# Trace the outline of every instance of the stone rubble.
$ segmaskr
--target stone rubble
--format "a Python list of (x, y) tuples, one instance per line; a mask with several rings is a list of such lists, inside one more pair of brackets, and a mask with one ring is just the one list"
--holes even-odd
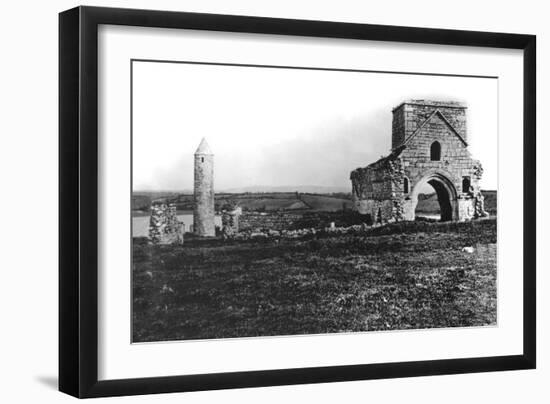
[(275, 239), (279, 238), (286, 239), (296, 239), (309, 236), (314, 236), (318, 234), (332, 234), (336, 235), (355, 234), (365, 233), (374, 228), (379, 227), (383, 225), (377, 223), (370, 225), (364, 223), (355, 225), (340, 227), (330, 226), (323, 228), (307, 228), (291, 230), (262, 230), (258, 229), (254, 230), (250, 230), (228, 234), (224, 234), (224, 239), (239, 240), (268, 239)]

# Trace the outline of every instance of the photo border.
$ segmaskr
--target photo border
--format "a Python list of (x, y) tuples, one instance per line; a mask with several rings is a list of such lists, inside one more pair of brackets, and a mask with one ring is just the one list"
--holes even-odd
[[(77, 397), (96, 397), (314, 383), (465, 373), (535, 368), (536, 364), (536, 36), (528, 35), (432, 29), (288, 19), (94, 7), (79, 7), (60, 13), (59, 22), (59, 390)], [(98, 28), (100, 24), (299, 36), (364, 40), (519, 49), (523, 50), (524, 67), (523, 86), (523, 140), (524, 144), (523, 167), (524, 184), (523, 195), (523, 354), (475, 358), (319, 367), (155, 377), (98, 381), (98, 80)]]

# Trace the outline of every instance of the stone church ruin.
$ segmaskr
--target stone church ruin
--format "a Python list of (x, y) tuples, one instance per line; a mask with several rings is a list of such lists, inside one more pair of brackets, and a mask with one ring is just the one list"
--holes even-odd
[(466, 119), (466, 106), (458, 102), (449, 102), (418, 100), (411, 100), (402, 103), (393, 109), (392, 133), (392, 148), (390, 154), (363, 168), (358, 168), (351, 172), (352, 196), (355, 208), (372, 222), (383, 223), (415, 219), (415, 211), (421, 189), (428, 183), (435, 190), (440, 207), (441, 221), (463, 221), (485, 216), (484, 202), (479, 183), (483, 173), (481, 163), (473, 158), (468, 149)]

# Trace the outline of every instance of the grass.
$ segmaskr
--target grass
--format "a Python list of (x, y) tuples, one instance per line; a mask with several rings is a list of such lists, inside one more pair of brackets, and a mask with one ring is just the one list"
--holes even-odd
[[(258, 193), (215, 193), (215, 200), (216, 210), (221, 210), (224, 205), (237, 205), (241, 207), (245, 210), (257, 210), (268, 211), (287, 210), (292, 211), (301, 210), (332, 211), (341, 210), (344, 205), (349, 209), (352, 205), (351, 199), (342, 198), (346, 194), (304, 194), (293, 192), (270, 192)], [(178, 210), (193, 210), (194, 203), (193, 194), (173, 193), (160, 193), (134, 192), (132, 198), (132, 210), (138, 215), (149, 211), (150, 204), (155, 199), (161, 198), (171, 203), (175, 203)]]
[[(245, 210), (257, 210), (274, 211), (278, 210), (299, 211), (322, 211), (333, 212), (352, 208), (351, 195), (343, 193), (322, 194), (287, 192), (250, 193), (216, 193), (215, 198), (216, 210), (221, 210), (224, 205), (239, 205)], [(194, 202), (192, 194), (161, 192), (134, 192), (132, 198), (133, 216), (148, 215), (151, 201), (160, 198), (175, 203), (179, 211), (193, 211)], [(420, 194), (416, 212), (423, 214), (434, 214), (439, 212), (439, 205), (436, 194)], [(482, 191), (485, 197), (485, 208), (492, 215), (496, 215), (497, 209), (497, 197), (496, 191)]]
[[(432, 193), (430, 194), (419, 194), (418, 199), (418, 204), (416, 208), (416, 213), (427, 214), (432, 214), (439, 213), (440, 209), (439, 204), (436, 193)], [(497, 191), (483, 190), (482, 193), (484, 197), (484, 205), (485, 209), (489, 214), (493, 215), (497, 215)]]
[(314, 210), (321, 211), (339, 211), (345, 209), (351, 209), (353, 206), (353, 202), (349, 199), (337, 198), (337, 197), (321, 195), (305, 194), (300, 195), (300, 199), (309, 207)]
[[(495, 325), (496, 318), (496, 219), (468, 223), (408, 223), (382, 227), (366, 235), (322, 235), (300, 240), (273, 240), (257, 241), (187, 240), (184, 246), (151, 246), (136, 238), (133, 248), (133, 342), (325, 333)], [(474, 246), (474, 253), (461, 251), (464, 246)]]

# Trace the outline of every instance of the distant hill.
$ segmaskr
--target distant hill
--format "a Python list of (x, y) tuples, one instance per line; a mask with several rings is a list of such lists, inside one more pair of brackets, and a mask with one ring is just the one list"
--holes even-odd
[[(344, 209), (352, 209), (351, 193), (347, 192), (319, 193), (292, 192), (248, 192), (221, 192), (215, 194), (215, 210), (220, 210), (225, 206), (239, 206), (244, 210), (267, 211), (281, 210), (300, 211), (338, 211)], [(148, 211), (153, 200), (164, 199), (170, 203), (175, 203), (178, 210), (187, 211), (193, 210), (193, 193), (162, 192), (158, 191), (152, 192), (143, 191), (132, 194), (132, 211)], [(439, 204), (435, 193), (429, 194), (419, 194), (416, 212), (423, 214), (435, 214), (439, 212)], [(485, 198), (485, 208), (492, 216), (497, 214), (497, 191), (483, 190), (482, 192)]]
[(312, 209), (319, 211), (337, 211), (345, 209), (353, 209), (353, 203), (350, 196), (347, 198), (337, 197), (333, 195), (327, 196), (329, 195), (307, 194), (301, 194), (300, 199)]
[(289, 192), (312, 193), (319, 194), (327, 194), (333, 193), (350, 192), (352, 186), (330, 186), (308, 185), (301, 185), (297, 186), (293, 185), (277, 186), (267, 186), (260, 185), (256, 186), (252, 186), (233, 188), (220, 190), (221, 193), (246, 193), (248, 192), (257, 193)]
[[(281, 210), (304, 211), (336, 211), (344, 209), (351, 209), (352, 205), (350, 193), (324, 193), (326, 194), (291, 192), (254, 192), (232, 193), (215, 193), (215, 210), (220, 210), (227, 206), (239, 206), (244, 210), (267, 211)], [(132, 197), (132, 210), (137, 211), (148, 211), (152, 201), (162, 199), (169, 203), (175, 203), (178, 210), (185, 211), (193, 210), (193, 197), (192, 193), (135, 192)]]
[(132, 192), (132, 210), (147, 210), (151, 207), (151, 202), (158, 199), (167, 198), (172, 198), (177, 197), (178, 193), (174, 192), (152, 191), (141, 191), (137, 192)]
[(268, 211), (281, 210), (304, 211), (336, 211), (351, 208), (352, 203), (350, 194), (336, 193), (338, 194), (322, 194), (291, 192), (269, 192), (255, 193), (248, 192), (244, 193), (226, 193), (216, 194), (215, 198), (216, 202), (216, 209), (221, 209), (226, 205), (235, 206), (239, 206), (244, 210)]

